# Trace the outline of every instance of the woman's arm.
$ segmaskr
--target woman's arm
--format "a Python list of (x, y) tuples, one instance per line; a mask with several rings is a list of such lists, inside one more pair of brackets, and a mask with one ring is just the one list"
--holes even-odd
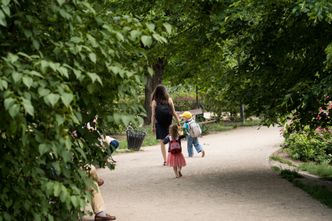
[(175, 110), (174, 104), (172, 98), (169, 98), (169, 105), (170, 105), (172, 110), (172, 114), (176, 119), (178, 125), (180, 125), (180, 120)]
[(155, 114), (156, 102), (154, 99), (151, 103), (151, 121), (153, 132), (155, 132), (155, 122), (156, 124), (155, 119)]

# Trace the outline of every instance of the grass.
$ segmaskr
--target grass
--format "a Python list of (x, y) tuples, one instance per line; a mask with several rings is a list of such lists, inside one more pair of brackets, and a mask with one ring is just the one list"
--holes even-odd
[(287, 170), (282, 170), (281, 168), (277, 167), (272, 167), (272, 170), (279, 174), (281, 177), (287, 180), (303, 190), (309, 194), (314, 198), (324, 204), (330, 208), (332, 208), (332, 192), (329, 190), (324, 186), (308, 184), (302, 180), (302, 176), (297, 173), (298, 172)]
[(281, 163), (286, 164), (290, 166), (294, 166), (294, 164), (290, 161), (285, 159), (278, 156), (272, 155), (274, 156), (270, 156), (270, 159), (276, 161), (277, 161)]
[(226, 131), (234, 129), (238, 127), (255, 126), (259, 125), (260, 121), (256, 120), (249, 120), (242, 124), (242, 122), (218, 122), (206, 124), (202, 125), (203, 135), (206, 134)]
[(299, 180), (294, 180), (293, 182), (295, 186), (299, 187), (300, 188), (309, 194), (314, 198), (324, 204), (330, 208), (332, 208), (332, 192), (327, 189), (326, 187), (322, 186), (318, 186), (308, 185), (303, 182), (302, 182)]
[(299, 169), (306, 171), (312, 174), (316, 175), (325, 179), (332, 180), (332, 166), (328, 164), (318, 164), (311, 162), (307, 162), (309, 163), (303, 163), (299, 165)]

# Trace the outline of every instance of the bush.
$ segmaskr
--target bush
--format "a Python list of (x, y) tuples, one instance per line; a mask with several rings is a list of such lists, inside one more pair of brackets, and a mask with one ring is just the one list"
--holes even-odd
[(321, 134), (315, 133), (311, 134), (307, 133), (295, 133), (289, 135), (286, 139), (285, 143), (285, 147), (288, 152), (293, 159), (304, 161), (326, 162), (326, 161), (330, 162), (332, 158), (331, 159), (332, 147), (332, 140), (331, 135), (327, 134)]

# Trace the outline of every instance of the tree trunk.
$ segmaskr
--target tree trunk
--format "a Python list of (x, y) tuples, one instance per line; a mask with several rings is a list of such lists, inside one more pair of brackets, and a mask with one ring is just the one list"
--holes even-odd
[(163, 73), (164, 75), (164, 70), (166, 63), (166, 61), (162, 58), (158, 58), (157, 62), (153, 65), (154, 72), (155, 72), (153, 76), (148, 76), (147, 80), (147, 84), (145, 86), (145, 98), (144, 107), (146, 111), (147, 115), (144, 119), (144, 123), (145, 125), (149, 125), (151, 122), (151, 105), (150, 107), (151, 100), (151, 96), (153, 91), (157, 85), (162, 83)]

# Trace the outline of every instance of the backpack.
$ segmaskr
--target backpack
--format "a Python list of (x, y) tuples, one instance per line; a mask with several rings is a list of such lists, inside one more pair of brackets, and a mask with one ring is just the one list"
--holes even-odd
[(190, 136), (196, 138), (194, 137), (198, 137), (201, 136), (202, 132), (200, 125), (193, 120), (189, 122), (188, 121), (189, 127), (189, 132)]
[(157, 104), (155, 111), (156, 119), (158, 124), (165, 126), (169, 126), (172, 122), (172, 118), (173, 118), (171, 109), (169, 104)]
[(172, 154), (176, 154), (181, 153), (181, 143), (177, 140), (170, 137), (170, 145), (169, 147), (170, 151)]

